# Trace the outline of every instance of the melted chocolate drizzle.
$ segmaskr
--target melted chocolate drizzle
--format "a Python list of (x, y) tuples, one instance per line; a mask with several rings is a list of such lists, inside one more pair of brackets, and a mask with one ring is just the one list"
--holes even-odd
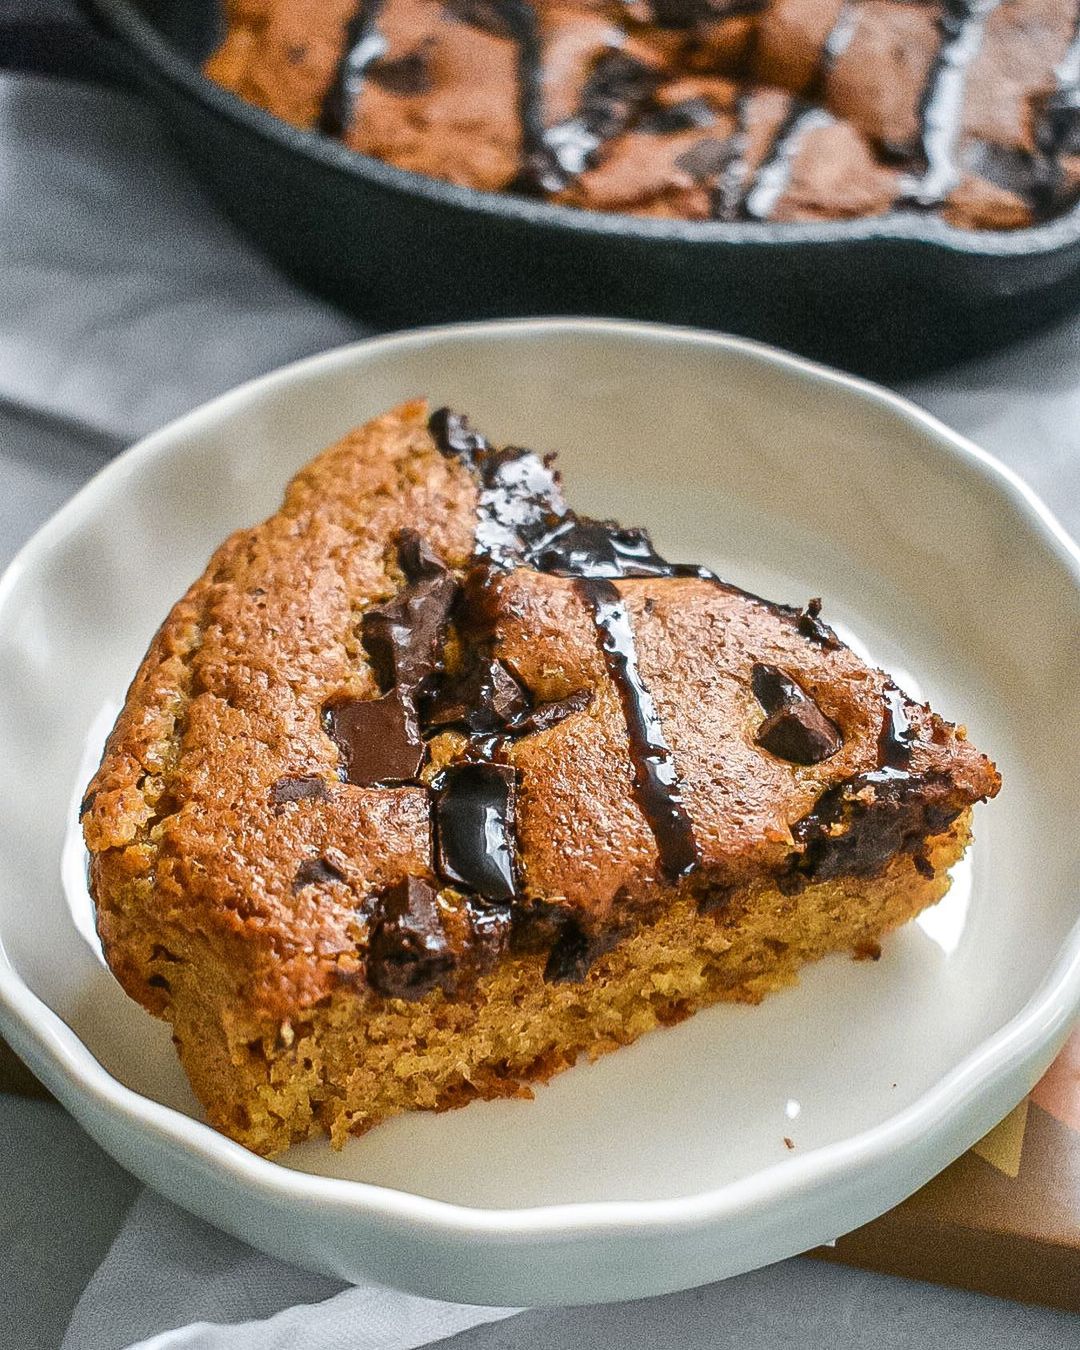
[(536, 551), (569, 516), (555, 473), (540, 456), (528, 451), (508, 450), (503, 452), (491, 452), (480, 463), (481, 489), (478, 502), (478, 520), (475, 535), (475, 554), (500, 567), (509, 568), (530, 563)]
[[(823, 100), (829, 75), (849, 45), (857, 22), (857, 8), (852, 0), (844, 0), (833, 26), (825, 40), (805, 98), (796, 100), (775, 133), (770, 147), (749, 184), (736, 198), (729, 187), (726, 196), (719, 205), (726, 214), (719, 218), (765, 221), (770, 219), (789, 186), (795, 163), (805, 138), (810, 132), (830, 126), (835, 119), (822, 107), (812, 105)], [(748, 175), (744, 157), (741, 163), (741, 187)], [(740, 101), (740, 119), (746, 118)], [(745, 133), (742, 153), (745, 157)]]
[(749, 165), (747, 160), (748, 138), (747, 120), (748, 95), (740, 94), (736, 101), (736, 128), (727, 141), (727, 157), (713, 188), (710, 206), (712, 218), (725, 221), (733, 221), (739, 218), (740, 205), (748, 188)]
[(699, 855), (690, 819), (686, 812), (670, 746), (665, 739), (657, 710), (638, 668), (635, 642), (626, 604), (611, 581), (592, 577), (578, 580), (578, 589), (593, 611), (600, 648), (609, 674), (619, 693), (626, 721), (635, 795), (656, 840), (661, 866), (666, 876), (673, 880), (686, 876), (697, 864)]
[(540, 571), (557, 576), (587, 578), (668, 577), (676, 574), (677, 569), (656, 552), (646, 531), (633, 528), (624, 528), (613, 522), (592, 520), (568, 512), (560, 523), (528, 551), (527, 562)]
[(692, 96), (670, 105), (657, 107), (645, 113), (636, 123), (636, 130), (645, 134), (666, 135), (696, 129), (703, 129), (716, 125), (717, 117), (708, 101), (703, 96)]
[(769, 151), (759, 167), (739, 206), (739, 216), (746, 220), (766, 221), (770, 219), (789, 186), (795, 162), (805, 137), (812, 131), (832, 125), (834, 119), (826, 110), (800, 102), (796, 103), (778, 130)]
[(508, 30), (517, 45), (518, 59), (518, 112), (521, 131), (522, 160), (518, 177), (512, 187), (519, 191), (528, 193), (557, 190), (561, 185), (557, 164), (546, 142), (543, 115), (543, 80), (542, 47), (536, 14), (529, 0), (496, 0)]
[(356, 103), (368, 68), (386, 52), (387, 43), (376, 26), (382, 0), (362, 0), (346, 27), (344, 47), (333, 78), (321, 105), (318, 127), (325, 134), (339, 138), (345, 135), (351, 124)]
[[(698, 863), (698, 851), (673, 760), (653, 700), (639, 673), (634, 637), (625, 606), (612, 580), (651, 577), (695, 577), (720, 583), (714, 573), (700, 566), (670, 563), (656, 552), (646, 532), (579, 516), (566, 506), (555, 472), (539, 456), (524, 450), (495, 451), (462, 417), (440, 408), (430, 418), (429, 429), (442, 453), (465, 462), (481, 480), (475, 548), (477, 556), (498, 567), (528, 566), (549, 574), (574, 578), (591, 608), (606, 666), (619, 694), (626, 721), (635, 795), (656, 839), (662, 869), (671, 880), (687, 875)], [(833, 752), (832, 724), (819, 713), (813, 728), (796, 727), (793, 740), (787, 723), (776, 731), (777, 742), (809, 762)], [(836, 645), (836, 638), (817, 618), (821, 603), (812, 601), (804, 613), (740, 592), (802, 627), (804, 618), (811, 626), (808, 634), (824, 645)], [(539, 728), (540, 709), (502, 727), (502, 735)], [(497, 742), (475, 743), (488, 759), (497, 752)], [(558, 709), (559, 720), (573, 710), (566, 699)], [(482, 853), (480, 835), (474, 835), (476, 852)]]
[(918, 738), (918, 731), (907, 715), (905, 696), (895, 685), (889, 682), (883, 691), (882, 697), (884, 705), (883, 721), (878, 741), (878, 762), (880, 768), (895, 771), (905, 771), (910, 768), (912, 747)]
[(702, 568), (673, 565), (656, 553), (646, 532), (579, 516), (565, 505), (555, 472), (533, 452), (518, 450), (495, 452), (460, 419), (440, 409), (428, 425), (442, 452), (467, 459), (481, 480), (475, 550), (479, 556), (504, 568), (525, 565), (550, 574), (575, 578), (592, 611), (607, 669), (619, 693), (626, 720), (635, 795), (655, 837), (663, 870), (670, 879), (682, 878), (699, 860), (691, 823), (685, 810), (671, 750), (666, 741), (652, 697), (639, 674), (633, 633), (625, 605), (611, 580), (636, 577), (713, 576)]
[(904, 181), (900, 198), (903, 204), (926, 208), (940, 205), (958, 184), (960, 177), (957, 153), (968, 69), (981, 48), (987, 19), (1000, 0), (944, 0), (942, 12), (938, 20), (942, 39), (924, 89), (920, 105), (920, 156), (925, 166), (923, 174)]
[(1060, 159), (1064, 155), (1080, 155), (1080, 5), (1078, 5), (1071, 40), (1055, 71), (1055, 88), (1047, 100), (1036, 128), (1036, 141), (1039, 154), (1036, 164), (1036, 181), (1033, 195), (1037, 211), (1045, 217), (1065, 208), (1075, 199), (1076, 191), (1065, 193)]
[(651, 98), (659, 81), (654, 70), (617, 49), (601, 52), (583, 88), (578, 109), (574, 116), (547, 128), (542, 134), (543, 145), (548, 153), (548, 163), (539, 185), (549, 191), (557, 191), (592, 165), (601, 146), (608, 140), (622, 133)]

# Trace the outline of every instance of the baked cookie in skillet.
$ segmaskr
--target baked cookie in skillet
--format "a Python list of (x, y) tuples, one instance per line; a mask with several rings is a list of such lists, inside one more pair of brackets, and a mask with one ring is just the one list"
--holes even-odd
[(960, 229), (1019, 229), (1072, 208), (1080, 194), (1080, 3), (1070, 0), (228, 0), (226, 34), (205, 68), (214, 82), (295, 126), (334, 136), (355, 151), (452, 184), (530, 196), (592, 210), (691, 220), (804, 222), (932, 212)]

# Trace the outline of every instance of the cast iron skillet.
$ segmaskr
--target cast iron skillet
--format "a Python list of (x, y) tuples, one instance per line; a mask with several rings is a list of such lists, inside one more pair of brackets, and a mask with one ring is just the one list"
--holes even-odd
[(1051, 319), (1080, 300), (1080, 208), (1050, 223), (1006, 235), (953, 230), (934, 217), (910, 215), (814, 225), (665, 222), (591, 213), (445, 184), (350, 152), (329, 138), (296, 130), (216, 87), (200, 74), (200, 64), (219, 38), (221, 0), (77, 0), (98, 36), (62, 27), (77, 17), (61, 0), (0, 0), (0, 45), (15, 63), (132, 82), (158, 107), (165, 130), (234, 220), (286, 270), (306, 286), (378, 326), (393, 327), (473, 317), (571, 313), (636, 317), (717, 328), (755, 337), (867, 374), (896, 380), (992, 347)]

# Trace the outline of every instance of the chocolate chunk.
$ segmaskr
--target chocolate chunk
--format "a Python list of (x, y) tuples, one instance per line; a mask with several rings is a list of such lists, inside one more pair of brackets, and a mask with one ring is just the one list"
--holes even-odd
[(509, 720), (506, 725), (506, 731), (513, 736), (531, 735), (554, 727), (573, 714), (583, 710), (591, 704), (593, 696), (591, 690), (584, 689), (575, 691), (563, 699), (542, 702), (530, 709), (526, 709)]
[(807, 765), (819, 763), (837, 752), (842, 742), (836, 727), (812, 702), (801, 702), (793, 705), (769, 716), (761, 725), (756, 737), (757, 743), (775, 756), (796, 764)]
[(882, 725), (878, 741), (878, 766), (901, 770), (910, 767), (912, 746), (918, 740), (918, 731), (909, 718), (903, 693), (890, 681), (886, 685), (882, 693), (884, 708)]
[(525, 691), (501, 661), (489, 658), (478, 662), (463, 675), (437, 692), (424, 711), (423, 723), (426, 729), (443, 726), (460, 726), (479, 734), (490, 733), (501, 728), (518, 714), (528, 710), (528, 698)]
[(513, 853), (515, 773), (509, 766), (483, 762), (450, 765), (433, 783), (437, 869), (442, 880), (495, 902), (509, 902), (517, 891)]
[(416, 1001), (438, 987), (449, 993), (453, 991), (456, 961), (443, 927), (435, 888), (425, 879), (408, 876), (381, 896), (368, 947), (366, 973), (369, 986), (382, 996)]
[(396, 785), (416, 780), (423, 762), (425, 748), (413, 705), (400, 689), (395, 689), (379, 698), (370, 700), (350, 699), (328, 706), (323, 713), (324, 728), (341, 752), (343, 781), (363, 787)]
[(833, 631), (819, 619), (823, 603), (819, 597), (810, 600), (805, 608), (799, 615), (797, 621), (798, 631), (804, 636), (829, 650), (835, 650), (841, 645)]
[(977, 138), (973, 138), (966, 143), (962, 159), (964, 167), (970, 172), (1023, 199), (1028, 200), (1037, 188), (1040, 164), (1039, 160), (1026, 150), (1003, 146)]
[(429, 42), (397, 58), (381, 58), (372, 62), (368, 68), (368, 78), (386, 91), (401, 96), (412, 96), (430, 93), (433, 87), (430, 68)]
[(650, 6), (657, 23), (663, 26), (677, 28), (687, 28), (710, 22), (717, 22), (730, 18), (755, 14), (765, 7), (766, 0), (650, 0)]
[(672, 134), (697, 128), (702, 129), (715, 125), (717, 117), (707, 100), (700, 96), (694, 96), (665, 107), (657, 107), (646, 114), (637, 122), (635, 130), (648, 134)]
[(476, 973), (483, 973), (493, 968), (499, 959), (509, 948), (512, 925), (512, 911), (510, 905), (493, 905), (476, 896), (470, 896), (467, 907), (470, 921), (470, 953)]
[(80, 819), (92, 809), (98, 795), (96, 790), (89, 792), (85, 795), (80, 803), (78, 815)]
[(427, 680), (441, 668), (441, 654), (450, 612), (458, 592), (457, 583), (446, 568), (413, 532), (402, 532), (398, 545), (399, 561), (408, 583), (392, 600), (369, 608), (361, 619), (361, 637), (383, 690), (396, 688), (407, 694), (418, 694)]
[(600, 147), (627, 127), (642, 104), (651, 97), (658, 80), (657, 71), (619, 50), (606, 50), (600, 54), (583, 87), (577, 111), (573, 116), (546, 129), (543, 134), (544, 145), (554, 162), (548, 166), (549, 176), (553, 170), (556, 181), (549, 184), (545, 174), (545, 185), (550, 190), (557, 190), (559, 176), (564, 183), (591, 166)]
[(737, 138), (733, 137), (722, 139), (711, 137), (705, 137), (691, 146), (676, 158), (675, 165), (697, 182), (707, 182), (720, 176), (730, 164), (737, 151)]
[(618, 49), (610, 49), (600, 54), (582, 89), (578, 115), (602, 140), (608, 139), (622, 128), (637, 105), (655, 89), (659, 77), (656, 70)]
[(469, 729), (481, 732), (493, 730), (505, 724), (528, 707), (528, 694), (501, 661), (492, 660), (479, 667), (476, 698), (468, 720)]
[(803, 690), (788, 676), (776, 666), (765, 663), (754, 663), (751, 674), (751, 684), (754, 695), (767, 714), (775, 713), (807, 696)]
[(548, 983), (579, 982), (585, 978), (592, 960), (590, 941), (579, 925), (571, 920), (566, 925), (550, 951), (545, 967), (543, 978)]
[(446, 566), (433, 552), (421, 536), (413, 530), (404, 529), (399, 532), (396, 541), (398, 562), (409, 583), (416, 583), (424, 580), (444, 578), (448, 572)]
[(514, 29), (498, 0), (444, 0), (443, 9), (448, 18), (477, 28), (494, 36), (509, 38), (514, 36)]
[(673, 566), (655, 552), (646, 530), (631, 528), (624, 528), (612, 522), (567, 515), (561, 523), (530, 550), (528, 561), (540, 571), (555, 575), (603, 579), (635, 577), (667, 577), (673, 574)]
[(467, 418), (462, 414), (455, 413), (445, 406), (434, 411), (429, 417), (428, 429), (439, 450), (446, 456), (462, 459), (469, 466), (489, 452), (490, 446), (485, 437), (471, 428)]
[(546, 983), (576, 983), (584, 979), (595, 960), (613, 948), (622, 934), (615, 929), (603, 934), (588, 935), (575, 920), (571, 919), (566, 923), (550, 951), (545, 967), (543, 977)]
[(287, 803), (303, 800), (320, 800), (329, 797), (329, 791), (325, 780), (320, 777), (311, 775), (285, 776), (278, 779), (272, 786), (270, 792), (270, 799), (273, 806), (278, 807)]
[(900, 852), (925, 855), (925, 839), (945, 831), (964, 807), (952, 805), (953, 787), (945, 775), (912, 776), (904, 772), (887, 768), (864, 773), (837, 785), (825, 792), (809, 815), (792, 826), (792, 834), (802, 851), (791, 860), (792, 877), (820, 881), (842, 876), (870, 877), (876, 875)]
[(775, 666), (759, 663), (752, 669), (752, 685), (755, 695), (768, 715), (759, 728), (755, 738), (756, 742), (772, 754), (793, 763), (805, 765), (818, 763), (836, 753), (842, 744), (842, 737), (835, 723), (825, 716), (814, 702), (799, 685)]
[(346, 877), (344, 872), (332, 862), (324, 857), (317, 857), (302, 861), (296, 871), (292, 885), (293, 892), (298, 891), (309, 885), (315, 885), (345, 881)]
[(1037, 131), (1037, 138), (1040, 150), (1046, 155), (1055, 156), (1080, 154), (1080, 90), (1074, 80), (1065, 83), (1052, 93), (1046, 102), (1043, 116)]

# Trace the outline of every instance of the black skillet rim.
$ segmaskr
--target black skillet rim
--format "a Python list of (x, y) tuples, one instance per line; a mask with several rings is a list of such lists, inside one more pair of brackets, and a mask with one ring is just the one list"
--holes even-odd
[(350, 149), (319, 132), (302, 130), (249, 103), (212, 82), (125, 0), (78, 0), (95, 19), (147, 61), (159, 75), (242, 130), (264, 138), (331, 171), (368, 181), (381, 189), (476, 215), (495, 217), (552, 232), (590, 236), (612, 235), (644, 241), (706, 247), (715, 244), (757, 247), (771, 251), (801, 245), (849, 245), (857, 243), (910, 243), (946, 254), (993, 259), (1045, 257), (1080, 245), (1080, 203), (1052, 221), (1014, 231), (967, 231), (952, 227), (936, 216), (902, 213), (835, 222), (805, 223), (713, 222), (651, 219), (622, 214), (589, 211), (501, 193), (464, 187), (393, 166)]

